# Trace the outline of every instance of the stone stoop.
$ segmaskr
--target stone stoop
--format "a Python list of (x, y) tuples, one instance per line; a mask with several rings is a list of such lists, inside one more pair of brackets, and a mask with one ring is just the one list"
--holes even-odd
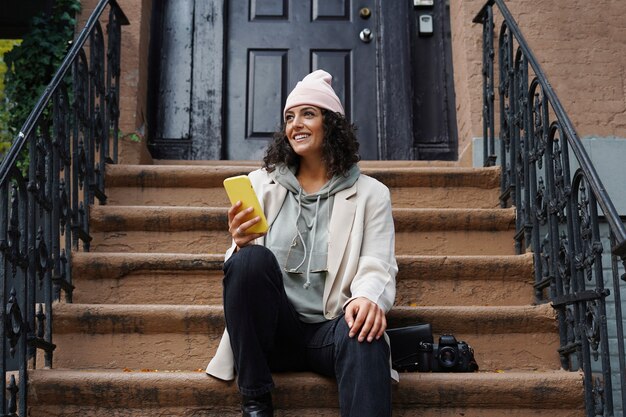
[[(227, 200), (221, 184), (225, 177), (247, 173), (259, 164), (246, 161), (217, 161), (205, 163), (107, 166), (107, 206), (96, 205), (91, 213), (92, 253), (73, 253), (74, 304), (56, 303), (53, 314), (55, 353), (53, 370), (37, 370), (30, 372), (29, 416), (239, 416), (239, 397), (234, 384), (216, 380), (203, 372), (224, 328), (221, 289), (223, 253), (229, 244), (226, 214)], [(363, 162), (362, 171), (390, 186), (397, 237), (396, 241), (399, 269), (397, 303), (389, 315), (390, 327), (430, 321), (436, 336), (449, 332), (473, 346), (481, 370), (477, 373), (401, 373), (401, 383), (394, 387), (394, 416), (536, 417), (571, 417), (584, 415), (582, 375), (560, 370), (556, 316), (550, 305), (533, 305), (533, 255), (514, 255), (515, 212), (498, 206), (500, 168), (464, 168), (440, 164), (423, 164), (400, 162)], [(276, 374), (277, 417), (338, 416), (335, 382), (309, 373)]]

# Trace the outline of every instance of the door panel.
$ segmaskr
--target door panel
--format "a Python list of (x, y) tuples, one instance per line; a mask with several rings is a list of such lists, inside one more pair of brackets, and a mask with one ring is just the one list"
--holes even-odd
[(351, 52), (347, 50), (337, 50), (333, 51), (325, 50), (313, 50), (311, 53), (312, 68), (321, 68), (326, 70), (333, 75), (333, 88), (344, 106), (347, 118), (351, 121), (351, 114), (352, 104), (351, 95), (346, 95), (346, 90), (351, 84), (350, 79), (350, 75), (352, 71), (351, 64)]
[(192, 68), (191, 57), (188, 52), (191, 48), (193, 27), (189, 25), (182, 27), (178, 26), (181, 21), (188, 21), (193, 18), (194, 10), (194, 0), (181, 0), (175, 3), (167, 3), (164, 15), (163, 27), (166, 32), (172, 35), (163, 39), (162, 49), (163, 53), (160, 57), (160, 66), (171, 69), (161, 73), (160, 85), (165, 86), (160, 93), (160, 99), (157, 104), (157, 118), (162, 122), (157, 125), (157, 135), (161, 138), (168, 139), (187, 138), (189, 134), (189, 114), (191, 95), (191, 72)]
[(260, 159), (274, 130), (279, 129), (282, 119), (282, 111), (287, 95), (299, 80), (314, 69), (325, 69), (333, 75), (333, 85), (344, 105), (347, 117), (359, 126), (359, 138), (361, 145), (361, 154), (364, 159), (378, 159), (377, 104), (376, 42), (364, 43), (359, 37), (359, 32), (375, 21), (360, 20), (356, 6), (350, 1), (292, 0), (288, 2), (251, 1), (247, 2), (230, 0), (228, 18), (226, 132), (227, 159)]
[(150, 34), (149, 75), (147, 129), (149, 137), (149, 150), (155, 159), (203, 160), (223, 158), (222, 144), (223, 140), (223, 114), (224, 10), (224, 0), (152, 0), (152, 10)]
[(323, 20), (349, 20), (350, 12), (350, 0), (344, 0), (331, 1), (323, 0), (312, 0), (312, 5), (313, 14), (312, 20), (316, 21)]
[(254, 21), (258, 19), (274, 19), (278, 18), (283, 19), (287, 19), (288, 0), (250, 0), (250, 20)]
[(277, 114), (276, 109), (280, 109), (282, 102), (282, 96), (281, 92), (286, 82), (286, 76), (287, 50), (250, 50), (248, 58), (249, 68), (247, 78), (246, 127), (246, 138), (264, 138), (273, 133), (276, 127), (280, 122), (280, 114)]
[[(455, 159), (457, 154), (457, 132), (455, 112), (455, 101), (453, 87), (453, 81), (449, 18), (449, 11), (445, 1), (435, 1), (433, 7), (416, 9), (412, 15), (410, 23), (413, 33), (417, 33), (412, 40), (412, 79), (419, 81), (414, 83), (413, 94), (413, 112), (414, 116), (413, 133), (416, 150), (421, 159)], [(433, 25), (433, 34), (420, 34), (419, 29), (419, 18), (424, 15), (432, 16)]]

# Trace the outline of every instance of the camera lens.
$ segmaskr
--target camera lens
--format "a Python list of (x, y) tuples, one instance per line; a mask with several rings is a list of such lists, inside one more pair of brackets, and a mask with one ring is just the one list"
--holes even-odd
[(458, 361), (458, 356), (457, 351), (454, 347), (448, 346), (440, 348), (438, 357), (441, 367), (446, 368), (451, 368), (455, 366)]

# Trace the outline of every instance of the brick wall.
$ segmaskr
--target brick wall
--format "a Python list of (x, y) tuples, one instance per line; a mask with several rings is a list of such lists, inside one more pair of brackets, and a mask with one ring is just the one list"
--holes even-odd
[[(147, 117), (148, 51), (151, 10), (152, 0), (117, 0), (119, 4), (131, 24), (122, 27), (122, 57), (120, 103), (120, 120), (119, 129), (124, 134), (136, 132), (143, 134), (146, 128), (145, 124)], [(122, 138), (120, 142), (120, 163), (148, 163), (152, 160), (147, 152), (145, 141), (137, 143)], [(77, 28), (82, 28), (99, 0), (81, 0), (82, 9)], [(102, 28), (106, 30), (106, 19), (104, 19)], [(108, 16), (108, 11), (103, 15)]]
[(452, 55), (454, 70), (459, 150), (459, 156), (468, 155), (472, 152), (464, 152), (471, 144), (471, 138), (482, 135), (482, 77), (481, 73), (482, 63), (482, 54), (481, 49), (482, 31), (479, 26), (471, 24), (473, 17), (481, 7), (481, 1), (471, 0), (451, 0), (450, 5), (451, 30), (452, 34)]
[[(557, 0), (543, 1), (511, 0), (506, 2), (564, 106), (581, 136), (621, 137), (626, 139), (626, 78), (626, 2), (619, 0), (602, 0), (591, 2), (580, 0)], [(482, 0), (451, 0), (452, 37), (460, 147), (461, 151), (467, 147), (473, 137), (482, 137), (482, 125), (481, 26), (471, 24), (471, 20), (484, 4)], [(498, 18), (495, 33), (499, 32), (500, 22)]]

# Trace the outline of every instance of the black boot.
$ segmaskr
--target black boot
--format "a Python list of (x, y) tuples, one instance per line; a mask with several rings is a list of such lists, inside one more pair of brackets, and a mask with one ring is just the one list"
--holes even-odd
[(267, 393), (257, 397), (253, 397), (243, 396), (242, 401), (242, 417), (274, 417), (272, 400), (271, 393)]

